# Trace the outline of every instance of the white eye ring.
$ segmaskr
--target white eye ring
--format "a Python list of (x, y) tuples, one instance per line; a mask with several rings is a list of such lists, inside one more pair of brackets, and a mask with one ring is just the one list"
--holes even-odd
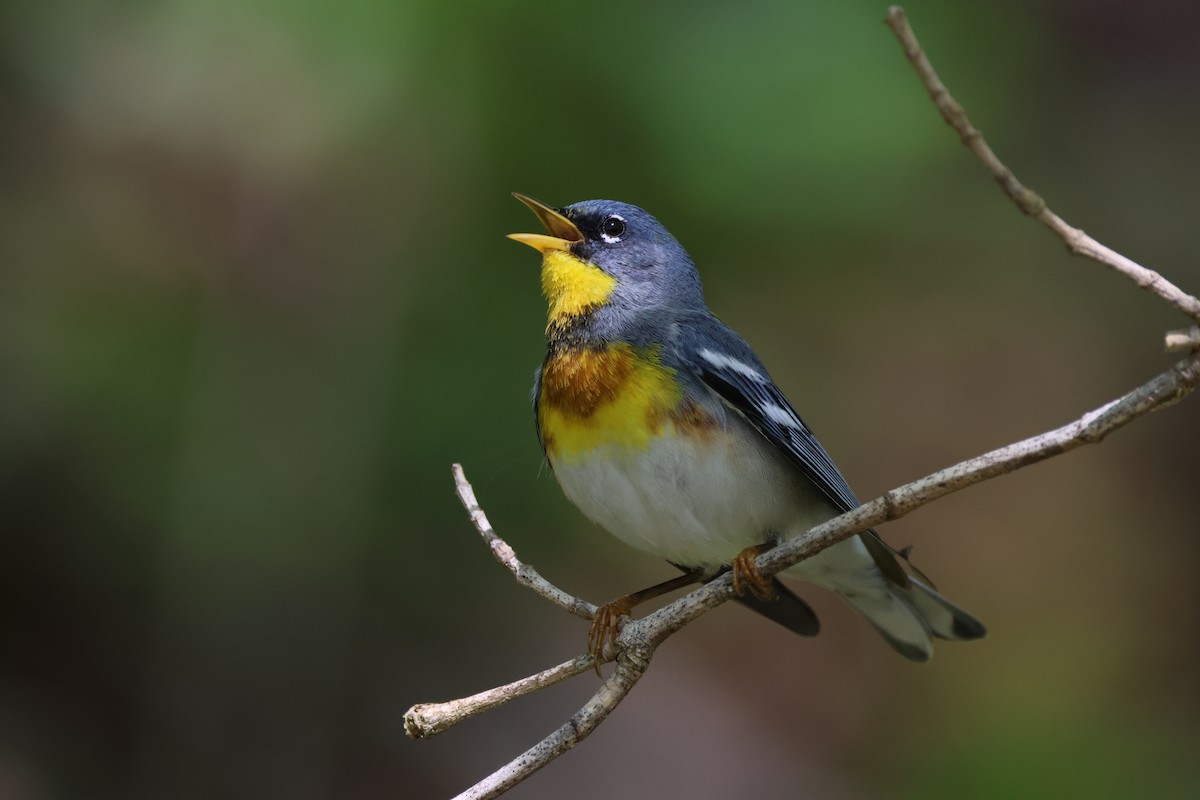
[[(620, 241), (624, 232), (626, 227), (624, 218), (618, 215), (614, 214), (606, 218), (602, 224), (601, 233), (601, 239), (607, 243), (616, 243)], [(604, 231), (614, 219), (620, 223), (617, 227), (617, 233), (612, 236)]]

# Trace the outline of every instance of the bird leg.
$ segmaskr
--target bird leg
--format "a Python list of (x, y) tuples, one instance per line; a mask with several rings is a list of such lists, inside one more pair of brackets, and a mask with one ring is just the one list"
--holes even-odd
[(604, 647), (608, 644), (615, 646), (623, 618), (628, 617), (634, 607), (646, 601), (699, 581), (701, 577), (700, 571), (688, 571), (683, 575), (642, 590), (623, 596), (601, 606), (596, 611), (588, 634), (588, 654), (595, 656), (595, 667), (598, 675)]
[(776, 594), (771, 581), (760, 574), (755, 560), (758, 555), (772, 548), (773, 544), (765, 543), (743, 549), (733, 560), (731, 564), (732, 576), (732, 585), (735, 593), (740, 597), (748, 589), (757, 598), (761, 600), (776, 600)]

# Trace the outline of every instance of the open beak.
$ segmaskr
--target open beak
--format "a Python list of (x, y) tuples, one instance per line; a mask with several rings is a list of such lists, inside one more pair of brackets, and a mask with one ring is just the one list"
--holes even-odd
[(583, 236), (574, 223), (552, 208), (528, 196), (514, 192), (513, 196), (531, 209), (541, 222), (550, 235), (527, 233), (508, 234), (506, 237), (530, 246), (544, 254), (551, 250), (568, 251), (572, 244), (584, 240)]

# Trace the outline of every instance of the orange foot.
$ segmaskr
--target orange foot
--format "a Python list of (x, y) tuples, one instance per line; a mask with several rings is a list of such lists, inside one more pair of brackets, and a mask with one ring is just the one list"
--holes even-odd
[(635, 603), (631, 594), (612, 601), (598, 608), (591, 624), (588, 637), (588, 653), (595, 658), (595, 668), (598, 675), (605, 645), (611, 645), (615, 647), (622, 619), (629, 616)]
[(606, 644), (615, 648), (622, 620), (630, 615), (633, 608), (644, 602), (700, 581), (703, 573), (699, 571), (685, 569), (684, 574), (656, 585), (619, 598), (598, 608), (589, 631), (588, 642), (588, 653), (594, 657), (594, 663), (598, 676), (600, 673), (600, 664)]
[(776, 600), (776, 593), (770, 580), (763, 577), (759, 572), (755, 562), (756, 557), (770, 547), (766, 545), (746, 547), (732, 560), (732, 585), (736, 594), (740, 596), (748, 589), (756, 597), (761, 600)]

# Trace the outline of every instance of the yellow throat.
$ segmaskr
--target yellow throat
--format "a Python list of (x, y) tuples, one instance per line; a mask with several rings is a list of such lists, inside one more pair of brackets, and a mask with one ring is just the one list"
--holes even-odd
[(602, 305), (607, 301), (618, 281), (594, 265), (580, 259), (568, 251), (551, 249), (544, 252), (541, 274), (542, 289), (549, 305), (549, 323), (560, 322), (580, 315), (592, 308)]

